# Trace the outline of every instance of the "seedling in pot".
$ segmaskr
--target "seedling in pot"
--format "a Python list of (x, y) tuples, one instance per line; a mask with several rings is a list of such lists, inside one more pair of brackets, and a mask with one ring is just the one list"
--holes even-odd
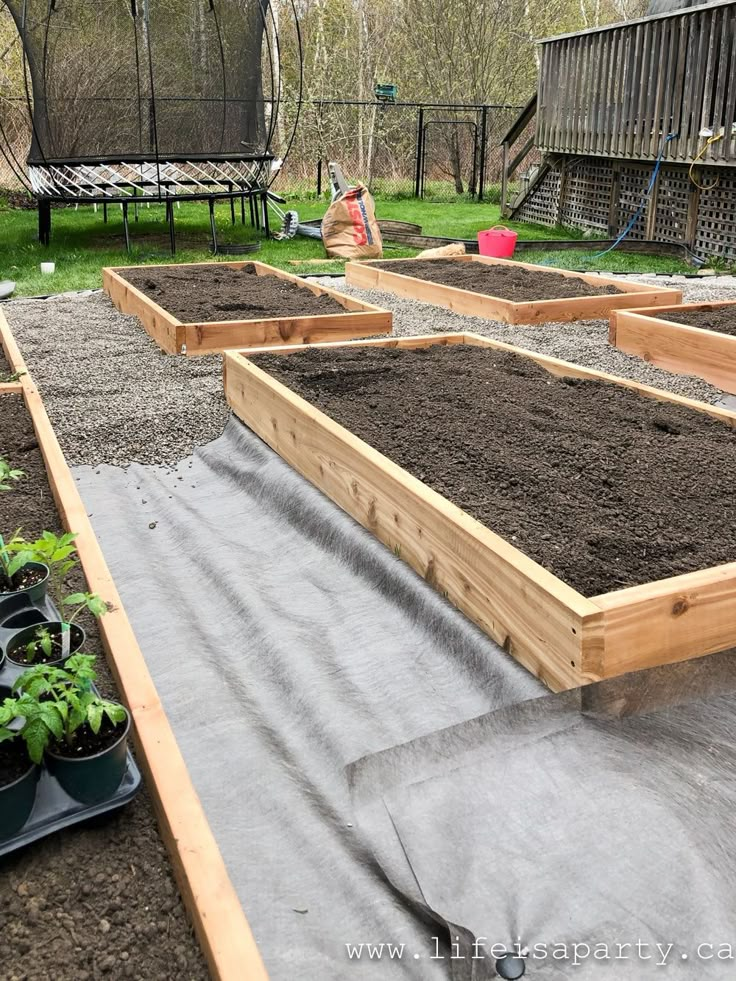
[(25, 472), (20, 469), (16, 469), (12, 468), (6, 458), (0, 456), (0, 492), (5, 492), (13, 490), (13, 485), (25, 476)]
[[(48, 576), (48, 569), (41, 564), (34, 563), (33, 556), (23, 539), (19, 537), (19, 531), (16, 531), (7, 543), (0, 535), (0, 594), (8, 594), (30, 589), (35, 586), (45, 582)], [(43, 587), (40, 598), (46, 593)]]
[(97, 677), (94, 656), (77, 654), (70, 657), (63, 668), (46, 665), (39, 665), (29, 669), (16, 682), (12, 689), (17, 695), (17, 710), (24, 720), (20, 733), (26, 744), (31, 760), (38, 763), (46, 756), (48, 767), (68, 793), (84, 802), (98, 801), (112, 795), (120, 784), (127, 764), (127, 734), (129, 726), (128, 713), (122, 705), (102, 698), (92, 686)]
[(18, 707), (18, 700), (14, 698), (5, 698), (0, 705), (0, 841), (5, 840), (18, 832), (26, 822), (33, 808), (38, 771), (37, 766), (31, 761), (19, 731), (23, 723)]
[(31, 561), (43, 564), (48, 567), (50, 574), (50, 592), (58, 607), (62, 605), (65, 579), (69, 572), (77, 563), (75, 557), (76, 549), (73, 543), (77, 533), (67, 533), (57, 535), (49, 531), (44, 531), (39, 539), (30, 542), (19, 538), (17, 532), (7, 547), (9, 551), (23, 553), (26, 562)]
[(75, 627), (76, 618), (86, 610), (96, 617), (102, 617), (107, 611), (107, 605), (97, 593), (75, 593), (63, 599), (62, 606), (74, 608), (71, 613), (64, 621), (50, 622), (23, 629), (13, 636), (8, 645), (8, 655), (15, 663), (32, 664), (55, 664), (67, 659), (73, 652), (73, 647), (80, 648), (84, 640), (84, 633), (79, 627)]
[(106, 722), (106, 729), (114, 729), (127, 721), (127, 713), (123, 706), (102, 698), (92, 687), (97, 675), (94, 669), (95, 656), (77, 653), (68, 660), (64, 668), (47, 665), (34, 666), (17, 679), (12, 691), (17, 693), (16, 714), (25, 720), (19, 732), (26, 744), (30, 758), (38, 764), (50, 746), (65, 755), (86, 755), (79, 741), (94, 743)]

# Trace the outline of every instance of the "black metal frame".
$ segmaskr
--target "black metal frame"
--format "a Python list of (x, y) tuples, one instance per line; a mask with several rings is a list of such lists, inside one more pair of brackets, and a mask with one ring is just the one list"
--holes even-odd
[[(425, 192), (427, 161), (427, 137), (430, 127), (440, 125), (449, 125), (457, 127), (465, 126), (470, 127), (473, 132), (473, 154), (472, 173), (469, 185), (469, 193), (473, 196), (477, 194), (479, 158), (479, 126), (475, 121), (464, 119), (432, 119), (423, 124), (423, 131), (421, 141), (421, 158), (418, 162), (417, 167), (419, 178), (419, 185), (417, 197), (423, 198)], [(485, 147), (482, 151), (482, 171), (485, 167)], [(478, 200), (483, 199), (481, 193)]]
[[(103, 204), (103, 221), (107, 224), (107, 207), (111, 204), (118, 204), (122, 206), (124, 238), (127, 252), (131, 249), (129, 218), (129, 209), (132, 204), (137, 215), (138, 207), (144, 203), (166, 203), (166, 219), (169, 229), (171, 255), (176, 254), (175, 223), (175, 204), (180, 203), (208, 201), (213, 252), (217, 253), (218, 249), (215, 216), (215, 206), (218, 201), (230, 201), (231, 223), (236, 224), (235, 204), (239, 200), (241, 204), (241, 224), (246, 225), (245, 200), (249, 201), (250, 225), (257, 231), (263, 231), (266, 237), (270, 237), (270, 228), (268, 212), (268, 188), (260, 187), (227, 192), (218, 192), (186, 195), (180, 198), (173, 196), (166, 198), (148, 198), (124, 196), (97, 198), (72, 203)], [(70, 199), (62, 197), (45, 196), (38, 199), (39, 242), (46, 246), (50, 245), (52, 204), (71, 204)]]

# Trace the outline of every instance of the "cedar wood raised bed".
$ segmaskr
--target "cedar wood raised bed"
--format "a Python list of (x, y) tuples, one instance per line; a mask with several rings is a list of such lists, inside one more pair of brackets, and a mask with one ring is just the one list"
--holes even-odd
[[(292, 466), (398, 554), (507, 651), (552, 689), (563, 690), (631, 671), (711, 653), (736, 645), (736, 562), (587, 598), (263, 371), (248, 359), (255, 354), (295, 354), (303, 347), (272, 347), (225, 353), (224, 364), (226, 398), (237, 415)], [(507, 351), (532, 360), (555, 375), (607, 381), (661, 401), (677, 403), (736, 427), (736, 413), (471, 334), (454, 334), (350, 342), (350, 346), (367, 345), (412, 348), (441, 344), (473, 344)], [(326, 348), (344, 345), (319, 344)]]
[(26, 368), (6, 320), (0, 310), (0, 340), (12, 372), (22, 373), (18, 382), (0, 385), (0, 398), (7, 393), (21, 393), (34, 426), (59, 515), (66, 530), (77, 532), (76, 548), (89, 590), (101, 594), (113, 607), (98, 623), (110, 668), (133, 721), (132, 734), (136, 750), (183, 899), (213, 977), (222, 981), (266, 981), (267, 976), (260, 954), (189, 775), (185, 763), (108, 568), (73, 477), (62, 452), (40, 396)]
[(736, 307), (736, 300), (710, 303), (688, 304), (660, 308), (655, 312), (645, 309), (630, 309), (612, 312), (610, 322), (609, 343), (624, 352), (635, 355), (661, 368), (675, 373), (698, 376), (726, 392), (736, 395), (736, 336), (660, 319), (657, 314), (665, 313), (672, 315), (694, 311), (710, 311), (725, 307)]
[[(296, 317), (197, 323), (182, 323), (124, 278), (125, 272), (134, 269), (172, 268), (159, 266), (111, 267), (103, 268), (103, 288), (120, 312), (137, 316), (151, 337), (165, 353), (193, 356), (220, 352), (227, 348), (258, 344), (288, 344), (359, 338), (388, 333), (392, 330), (392, 313), (258, 261), (219, 263), (237, 270), (247, 265), (254, 266), (258, 276), (272, 276), (292, 283), (317, 295), (328, 295), (344, 307), (345, 313)], [(209, 266), (213, 263), (178, 264), (177, 268), (190, 267), (194, 273), (198, 267)]]
[[(349, 285), (366, 289), (377, 289), (448, 308), (458, 313), (515, 324), (530, 324), (571, 321), (607, 317), (614, 308), (656, 306), (679, 303), (683, 297), (681, 291), (605, 277), (597, 274), (581, 274), (533, 264), (473, 255), (450, 257), (453, 262), (474, 262), (495, 265), (510, 265), (544, 273), (558, 273), (560, 277), (580, 279), (595, 286), (614, 286), (624, 292), (597, 296), (580, 297), (516, 302), (412, 277), (401, 273), (402, 264), (412, 260), (403, 259), (350, 262), (346, 264), (346, 280)], [(375, 261), (392, 264), (391, 270), (376, 266)], [(451, 261), (447, 256), (442, 261)]]

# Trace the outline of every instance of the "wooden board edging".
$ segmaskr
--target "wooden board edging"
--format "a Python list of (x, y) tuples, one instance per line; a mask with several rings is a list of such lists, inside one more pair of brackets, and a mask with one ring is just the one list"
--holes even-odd
[(736, 300), (716, 302), (684, 304), (660, 308), (653, 312), (646, 308), (612, 311), (610, 320), (609, 343), (625, 353), (632, 354), (667, 371), (699, 377), (725, 392), (736, 395), (736, 336), (661, 319), (660, 313), (674, 314), (692, 311), (707, 311), (725, 307), (736, 307)]
[[(380, 290), (448, 308), (458, 313), (514, 324), (535, 324), (549, 322), (565, 322), (606, 317), (616, 308), (635, 306), (647, 307), (679, 303), (682, 299), (681, 291), (648, 284), (636, 283), (595, 274), (580, 273), (511, 260), (471, 255), (424, 260), (427, 261), (477, 262), (482, 264), (519, 267), (538, 272), (559, 274), (562, 278), (579, 279), (597, 286), (615, 286), (620, 292), (598, 296), (559, 298), (526, 302), (517, 302), (416, 278), (401, 271), (403, 264), (416, 260), (406, 259), (351, 261), (345, 265), (346, 282), (359, 288)], [(392, 269), (385, 269), (384, 263), (390, 264)]]
[[(390, 333), (393, 326), (393, 313), (389, 311), (256, 260), (235, 262), (113, 267), (103, 268), (103, 288), (120, 312), (137, 316), (151, 337), (166, 353), (193, 356), (217, 353), (229, 348), (265, 344), (318, 342), (325, 339), (346, 340)], [(193, 323), (183, 323), (126, 280), (124, 273), (133, 269), (194, 268), (214, 265), (239, 269), (252, 264), (258, 276), (271, 276), (294, 284), (318, 296), (329, 296), (344, 308), (344, 313), (292, 317)]]
[[(736, 645), (736, 562), (590, 598), (575, 590), (251, 362), (253, 356), (266, 353), (287, 356), (304, 350), (303, 346), (277, 346), (225, 353), (224, 380), (227, 399), (236, 414), (285, 460), (396, 553), (511, 654), (555, 691), (635, 670), (700, 656)], [(385, 346), (410, 348), (467, 343), (507, 351), (533, 360), (555, 375), (586, 378), (629, 388), (641, 396), (681, 405), (736, 427), (736, 413), (472, 334), (457, 333), (313, 345), (320, 348)]]
[(267, 981), (268, 976), (250, 928), (212, 832), (107, 565), (73, 477), (62, 452), (39, 393), (27, 371), (4, 316), (0, 310), (0, 337), (12, 368), (26, 372), (21, 379), (22, 392), (36, 432), (55, 502), (65, 529), (77, 532), (76, 547), (88, 587), (114, 606), (98, 623), (109, 665), (134, 724), (132, 729), (138, 762), (141, 766), (183, 899), (213, 978), (217, 981)]

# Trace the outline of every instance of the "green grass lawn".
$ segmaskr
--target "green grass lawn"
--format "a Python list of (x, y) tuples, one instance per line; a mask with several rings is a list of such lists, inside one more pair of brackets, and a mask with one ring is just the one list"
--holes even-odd
[[(54, 209), (52, 215), (52, 244), (47, 248), (38, 244), (36, 211), (9, 208), (0, 202), (0, 278), (16, 281), (16, 296), (47, 294), (101, 286), (101, 267), (111, 265), (204, 261), (212, 258), (209, 252), (209, 221), (206, 203), (184, 203), (176, 211), (177, 255), (171, 258), (164, 206), (141, 207), (138, 222), (130, 221), (132, 249), (128, 254), (124, 247), (121, 208), (110, 205), (107, 225), (103, 221), (102, 208), (96, 214), (91, 206)], [(500, 222), (499, 206), (472, 202), (434, 203), (416, 200), (377, 200), (377, 217), (421, 224), (424, 234), (473, 239), (478, 231)], [(564, 251), (524, 254), (525, 259), (563, 268), (645, 272), (682, 272), (689, 268), (677, 260), (615, 252), (599, 260), (592, 260), (592, 253)], [(300, 237), (287, 242), (262, 241), (262, 248), (253, 258), (296, 272), (340, 271), (341, 263), (290, 265), (291, 261), (324, 258), (321, 242)], [(252, 229), (239, 223), (231, 224), (229, 204), (221, 203), (215, 209), (219, 240), (223, 243), (242, 243), (256, 238)], [(508, 221), (522, 239), (580, 239), (579, 233)], [(303, 220), (323, 216), (326, 206), (324, 201), (289, 201)], [(417, 251), (386, 244), (386, 257), (413, 256)], [(56, 262), (56, 272), (51, 276), (41, 275), (39, 265), (44, 260)]]

